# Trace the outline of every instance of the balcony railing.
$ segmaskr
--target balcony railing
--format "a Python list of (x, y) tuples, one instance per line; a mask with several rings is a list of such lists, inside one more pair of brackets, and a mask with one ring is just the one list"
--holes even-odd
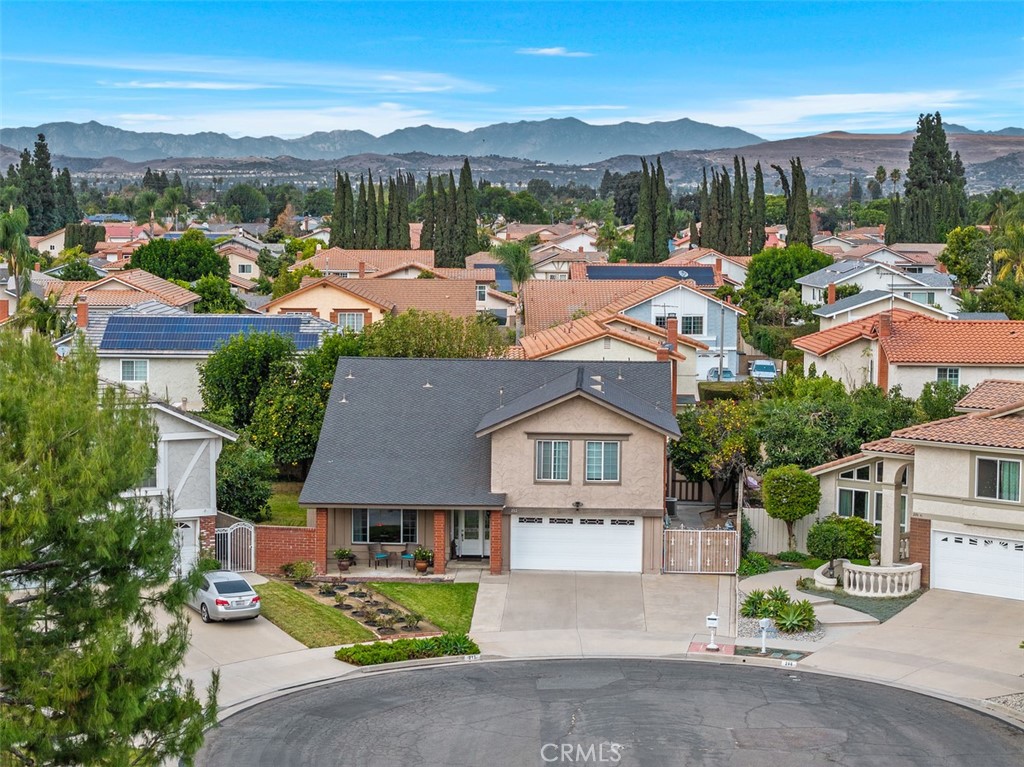
[(845, 561), (842, 567), (843, 587), (847, 594), (870, 597), (890, 597), (906, 595), (920, 589), (922, 564), (918, 563), (885, 567), (856, 565)]

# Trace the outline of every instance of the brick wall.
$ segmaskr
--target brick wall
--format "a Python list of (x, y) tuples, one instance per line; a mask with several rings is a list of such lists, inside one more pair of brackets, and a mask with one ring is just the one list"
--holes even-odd
[(910, 521), (909, 556), (910, 562), (918, 562), (922, 564), (921, 579), (921, 586), (928, 586), (930, 582), (930, 554), (931, 532), (931, 519), (912, 517)]
[(448, 551), (448, 539), (446, 526), (447, 520), (447, 512), (439, 510), (434, 510), (433, 535), (434, 569), (434, 574), (443, 574), (446, 570), (446, 559)]
[(282, 565), (297, 561), (312, 561), (318, 573), (326, 573), (328, 509), (317, 509), (317, 527), (278, 526), (260, 525), (256, 526), (256, 571), (265, 574), (274, 574), (279, 572)]
[(200, 556), (207, 557), (215, 557), (216, 516), (212, 515), (199, 518), (199, 538)]
[(489, 511), (490, 517), (490, 573), (494, 575), (501, 574), (503, 565), (502, 556), (503, 535), (502, 524), (502, 512), (498, 510)]

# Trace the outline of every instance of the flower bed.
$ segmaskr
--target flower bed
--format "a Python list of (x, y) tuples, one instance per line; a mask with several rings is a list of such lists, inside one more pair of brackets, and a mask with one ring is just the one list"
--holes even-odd
[(340, 648), (334, 655), (338, 660), (358, 666), (364, 666), (412, 660), (478, 654), (481, 650), (466, 634), (445, 634), (437, 637), (413, 639), (400, 639), (390, 642), (384, 642)]

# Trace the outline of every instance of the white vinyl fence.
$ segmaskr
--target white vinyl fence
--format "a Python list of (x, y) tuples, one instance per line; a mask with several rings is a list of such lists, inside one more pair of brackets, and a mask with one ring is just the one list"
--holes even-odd
[[(764, 509), (755, 507), (742, 509), (743, 516), (753, 528), (756, 534), (749, 546), (749, 550), (773, 555), (790, 549), (786, 524), (781, 521), (769, 517)], [(806, 551), (806, 539), (807, 533), (812, 525), (818, 519), (817, 515), (813, 514), (797, 521), (794, 525), (794, 530), (796, 541), (796, 551)]]

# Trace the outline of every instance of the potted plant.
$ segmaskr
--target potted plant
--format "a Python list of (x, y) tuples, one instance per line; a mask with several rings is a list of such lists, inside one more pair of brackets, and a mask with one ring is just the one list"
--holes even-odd
[(353, 551), (349, 548), (339, 548), (334, 551), (337, 562), (340, 571), (344, 572), (349, 570), (353, 556)]
[(429, 563), (432, 558), (432, 551), (423, 547), (417, 547), (413, 552), (415, 567), (416, 571), (420, 573), (426, 572)]
[(336, 608), (340, 610), (351, 610), (351, 606), (346, 604), (349, 595), (342, 593), (336, 593), (334, 597), (336, 604)]
[(299, 588), (309, 588), (311, 579), (315, 572), (315, 568), (313, 563), (308, 561), (300, 561), (293, 564), (291, 571), (291, 576), (294, 580), (294, 585)]

